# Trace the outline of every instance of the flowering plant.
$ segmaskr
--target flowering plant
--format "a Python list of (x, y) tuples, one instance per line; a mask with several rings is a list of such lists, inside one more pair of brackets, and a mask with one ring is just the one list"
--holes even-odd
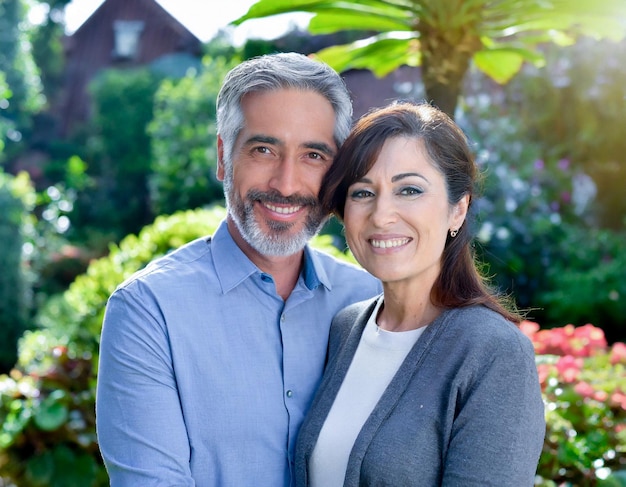
[(558, 328), (540, 330), (538, 324), (528, 321), (521, 323), (521, 329), (532, 341), (535, 347), (538, 372), (546, 408), (547, 431), (538, 471), (537, 485), (545, 487), (566, 486), (626, 486), (626, 344), (619, 342), (609, 346), (601, 329), (589, 324), (578, 327), (568, 325)]

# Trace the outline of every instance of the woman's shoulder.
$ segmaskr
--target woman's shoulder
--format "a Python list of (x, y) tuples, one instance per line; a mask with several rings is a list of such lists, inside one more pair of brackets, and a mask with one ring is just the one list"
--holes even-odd
[(511, 322), (498, 313), (482, 305), (475, 305), (451, 310), (446, 313), (445, 325), (442, 330), (444, 334), (451, 335), (457, 340), (469, 347), (483, 350), (488, 349), (502, 353), (517, 353), (521, 352), (529, 356), (534, 356), (534, 348), (529, 338), (524, 335), (516, 324)]

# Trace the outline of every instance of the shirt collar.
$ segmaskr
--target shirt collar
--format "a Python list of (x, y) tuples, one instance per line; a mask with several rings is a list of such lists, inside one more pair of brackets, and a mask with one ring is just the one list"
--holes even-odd
[[(211, 249), (214, 265), (223, 293), (227, 293), (249, 277), (261, 271), (243, 252), (235, 242), (229, 231), (225, 218), (220, 224), (211, 239)], [(307, 288), (311, 290), (316, 288), (322, 283), (329, 291), (332, 286), (323, 266), (319, 255), (307, 245), (304, 250), (304, 266), (301, 275)]]
[(303, 275), (306, 287), (311, 290), (316, 288), (321, 284), (325, 286), (327, 290), (332, 290), (332, 285), (322, 264), (318, 253), (307, 245), (304, 250), (304, 266)]

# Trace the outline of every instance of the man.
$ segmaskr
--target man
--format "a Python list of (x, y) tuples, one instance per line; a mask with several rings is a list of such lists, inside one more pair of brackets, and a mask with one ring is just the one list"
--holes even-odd
[(228, 215), (212, 237), (199, 239), (149, 265), (121, 285), (109, 299), (102, 332), (96, 408), (99, 444), (113, 487), (128, 486), (136, 487), (291, 486), (295, 441), (301, 421), (309, 407), (323, 371), (330, 320), (340, 308), (380, 292), (380, 284), (363, 271), (310, 248), (306, 244), (326, 220), (316, 197), (323, 177), (351, 125), (351, 102), (341, 79), (331, 68), (296, 53), (263, 56), (243, 63), (228, 73), (217, 100), (218, 178), (223, 181)]

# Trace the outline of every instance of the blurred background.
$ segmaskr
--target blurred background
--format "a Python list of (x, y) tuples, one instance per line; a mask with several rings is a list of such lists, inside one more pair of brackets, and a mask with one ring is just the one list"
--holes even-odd
[[(512, 297), (544, 334), (540, 340), (565, 341), (572, 347), (544, 349), (541, 356), (575, 356), (592, 362), (574, 362), (593, 392), (583, 392), (578, 382), (552, 376), (554, 430), (543, 457), (536, 485), (626, 485), (626, 353), (620, 355), (626, 336), (626, 6), (625, 0), (490, 1), (486, 0), (315, 0), (298, 2), (282, 0), (0, 0), (0, 457), (0, 486), (107, 486), (95, 436), (93, 402), (100, 328), (105, 301), (117, 284), (148, 261), (192, 239), (212, 232), (224, 215), (222, 187), (216, 179), (215, 99), (226, 71), (244, 59), (272, 52), (295, 51), (323, 59), (342, 74), (354, 101), (355, 117), (398, 98), (432, 102), (453, 116), (467, 134), (484, 176), (482, 195), (475, 208), (476, 253), (495, 286)], [(331, 220), (314, 244), (349, 261), (339, 222)]]

